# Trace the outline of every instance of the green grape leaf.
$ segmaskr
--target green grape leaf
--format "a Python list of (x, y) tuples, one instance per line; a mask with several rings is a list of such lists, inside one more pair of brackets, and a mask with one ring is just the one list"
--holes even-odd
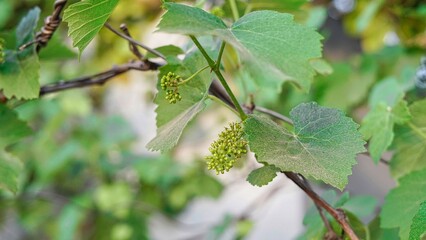
[(63, 20), (67, 22), (69, 27), (68, 34), (73, 40), (73, 46), (79, 48), (79, 54), (81, 54), (86, 47), (97, 34), (103, 26), (109, 17), (112, 13), (119, 1), (117, 0), (83, 0), (69, 6), (64, 12)]
[(381, 81), (374, 86), (371, 92), (369, 99), (369, 104), (370, 108), (375, 106), (381, 102), (385, 102), (388, 106), (394, 106), (402, 99), (404, 95), (404, 91), (402, 85), (394, 78), (392, 76)]
[(272, 165), (266, 165), (262, 167), (254, 170), (248, 175), (247, 180), (248, 182), (254, 186), (258, 186), (260, 187), (266, 185), (270, 182), (277, 176), (277, 172), (281, 171), (280, 170), (280, 169)]
[(420, 239), (422, 240), (426, 239), (426, 201), (421, 204), (419, 209), (413, 219), (412, 224), (410, 228), (409, 240), (416, 240)]
[(254, 67), (259, 70), (263, 69), (269, 72), (274, 81), (281, 83), (287, 80), (291, 81), (304, 91), (308, 91), (315, 72), (314, 68), (310, 65), (310, 59), (321, 58), (321, 44), (322, 36), (312, 29), (298, 24), (293, 21), (293, 16), (289, 14), (266, 10), (253, 12), (244, 16), (235, 22), (231, 27), (227, 27), (220, 19), (213, 15), (198, 8), (172, 3), (165, 3), (164, 6), (167, 11), (163, 16), (161, 21), (158, 26), (160, 31), (172, 33), (178, 33), (190, 35), (211, 35), (216, 36), (232, 44), (242, 54), (244, 59), (249, 59), (257, 63)]
[(323, 59), (314, 59), (310, 61), (311, 66), (315, 69), (315, 71), (322, 75), (329, 75), (333, 73), (333, 69), (331, 65), (326, 61)]
[(391, 144), (393, 140), (394, 136), (394, 131), (393, 131), (395, 123), (402, 124), (410, 120), (410, 114), (406, 101), (400, 100), (395, 107), (388, 106), (383, 102), (381, 102), (374, 107), (365, 117), (362, 122), (360, 130), (366, 140), (369, 140), (369, 151), (370, 155), (376, 164), (378, 163), (382, 155), (388, 148)]
[(40, 9), (36, 7), (29, 12), (20, 22), (16, 30), (16, 46), (14, 50), (5, 50), (5, 57), (4, 62), (0, 64), (0, 90), (2, 89), (4, 95), (8, 98), (16, 97), (17, 98), (30, 99), (37, 98), (39, 94), (39, 71), (40, 65), (35, 50), (35, 46), (30, 46), (23, 50), (18, 50), (20, 46), (33, 40), (34, 36), (34, 32), (40, 13)]
[(401, 126), (397, 126), (395, 129), (395, 139), (393, 145), (395, 152), (390, 164), (391, 172), (395, 178), (399, 178), (413, 171), (417, 170), (426, 169), (426, 163), (426, 107), (425, 109), (426, 99), (412, 104), (409, 108), (412, 118), (408, 124)]
[(22, 169), (22, 165), (19, 160), (10, 154), (5, 151), (4, 152), (4, 148), (11, 144), (15, 143), (24, 137), (31, 133), (31, 129), (27, 126), (25, 122), (19, 120), (17, 114), (13, 110), (9, 109), (5, 106), (0, 104), (0, 172), (0, 188), (6, 189), (14, 193), (16, 193), (18, 189), (18, 180), (19, 174)]
[[(181, 54), (184, 54), (184, 51), (180, 48), (174, 45), (168, 45), (164, 46), (160, 46), (162, 47), (155, 48), (155, 50), (161, 53), (165, 56), (168, 57), (173, 56), (171, 57), (175, 57)], [(144, 56), (148, 59), (152, 58), (156, 58), (159, 57), (149, 52)]]
[(348, 109), (358, 104), (365, 99), (368, 94), (371, 87), (375, 80), (378, 67), (377, 60), (369, 56), (364, 56), (360, 59), (355, 59), (354, 63), (350, 64), (340, 62), (332, 64), (333, 70), (332, 74), (325, 76), (318, 76), (315, 81), (316, 89), (322, 90), (322, 95), (320, 98), (319, 103), (326, 106), (337, 108), (344, 110)]
[(399, 186), (390, 191), (386, 198), (380, 215), (381, 221), (381, 227), (386, 228), (395, 228), (399, 227), (399, 236), (403, 239), (408, 239), (411, 225), (414, 217), (420, 208), (420, 204), (426, 201), (426, 168), (424, 170), (413, 172), (399, 179)]
[(0, 188), (2, 188), (10, 191), (16, 194), (18, 190), (18, 182), (19, 174), (22, 170), (22, 165), (19, 160), (10, 154), (2, 150), (0, 150)]
[[(158, 105), (156, 110), (157, 116), (157, 136), (148, 143), (147, 147), (152, 150), (167, 151), (176, 145), (184, 129), (187, 125), (198, 113), (204, 109), (206, 100), (208, 95), (208, 91), (211, 81), (211, 75), (209, 71), (205, 70), (192, 79), (190, 81), (179, 87), (179, 91), (183, 99), (175, 104), (170, 104), (165, 98), (165, 91), (161, 89), (160, 83), (157, 86), (158, 92), (154, 102)], [(184, 79), (187, 78), (200, 69), (208, 65), (203, 56), (198, 52), (187, 55), (181, 65), (166, 65), (160, 68), (159, 79), (169, 72), (174, 72), (179, 75)]]
[(318, 106), (316, 103), (307, 103), (299, 105), (292, 110), (290, 114), (294, 124), (294, 133), (278, 125), (271, 120), (264, 117), (253, 115), (245, 121), (245, 132), (247, 135), (250, 148), (256, 155), (258, 162), (274, 165), (284, 171), (292, 171), (310, 177), (321, 180), (340, 189), (344, 188), (348, 181), (347, 177), (351, 174), (352, 166), (356, 163), (355, 158), (356, 154), (365, 151), (364, 146), (364, 142), (361, 135), (357, 130), (358, 125), (351, 119), (347, 117), (340, 110)]
[(70, 59), (76, 57), (77, 55), (76, 53), (65, 45), (58, 35), (54, 34), (50, 40), (48, 45), (40, 50), (39, 55), (40, 60), (46, 61), (47, 60), (51, 61), (56, 60), (61, 60)]
[(32, 132), (25, 122), (19, 120), (17, 114), (12, 110), (3, 105), (0, 104), (0, 149), (4, 148), (11, 144), (15, 143), (24, 137), (29, 135)]
[(398, 236), (398, 229), (396, 228), (390, 229), (384, 228), (380, 228), (380, 217), (378, 216), (370, 222), (368, 228), (369, 226), (370, 238), (368, 239), (375, 240), (401, 240)]

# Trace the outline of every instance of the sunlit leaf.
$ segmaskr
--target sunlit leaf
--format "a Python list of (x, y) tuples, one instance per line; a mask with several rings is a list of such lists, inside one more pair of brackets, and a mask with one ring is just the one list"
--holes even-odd
[(97, 34), (103, 26), (109, 17), (119, 1), (117, 0), (83, 0), (69, 6), (64, 12), (63, 20), (68, 23), (69, 30), (68, 31), (68, 35), (72, 38), (74, 47), (78, 47), (80, 55), (86, 47)]
[(227, 27), (224, 22), (215, 16), (198, 8), (172, 3), (165, 3), (164, 6), (167, 10), (158, 26), (160, 31), (185, 34), (190, 35), (211, 35), (216, 36), (234, 45), (246, 59), (251, 59), (257, 63), (258, 68), (253, 70), (264, 68), (276, 82), (281, 83), (287, 80), (291, 81), (305, 91), (309, 90), (312, 78), (315, 74), (315, 71), (310, 64), (309, 60), (321, 57), (321, 42), (322, 36), (310, 28), (298, 24), (293, 21), (293, 15), (271, 11), (259, 11), (253, 12), (244, 16), (234, 23), (231, 27)]

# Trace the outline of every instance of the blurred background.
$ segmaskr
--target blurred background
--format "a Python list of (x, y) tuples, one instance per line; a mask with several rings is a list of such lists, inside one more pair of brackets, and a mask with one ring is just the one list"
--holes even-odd
[[(305, 229), (303, 219), (311, 204), (303, 192), (284, 177), (278, 177), (266, 187), (255, 187), (246, 182), (247, 175), (259, 166), (251, 155), (237, 164), (230, 172), (219, 176), (207, 170), (204, 158), (208, 153), (208, 147), (227, 123), (237, 119), (228, 109), (213, 103), (191, 123), (174, 151), (164, 154), (148, 151), (145, 146), (156, 134), (154, 97), (156, 93), (156, 72), (132, 72), (118, 76), (103, 86), (65, 91), (25, 103), (17, 108), (20, 118), (27, 120), (36, 134), (11, 149), (24, 162), (25, 172), (20, 180), (22, 189), (16, 196), (0, 190), (0, 240), (37, 239), (111, 239), (115, 240), (136, 239), (302, 239)], [(250, 6), (253, 10), (268, 9), (294, 14), (297, 22), (317, 29), (324, 37), (324, 56), (331, 68), (316, 77), (310, 94), (303, 94), (289, 84), (285, 84), (280, 94), (272, 87), (259, 89), (253, 80), (238, 68), (232, 49), (226, 49), (224, 67), (241, 102), (246, 102), (252, 94), (257, 104), (287, 115), (291, 108), (302, 102), (315, 101), (322, 105), (341, 109), (359, 122), (368, 110), (368, 92), (380, 88), (379, 82), (396, 81), (408, 92), (407, 96), (426, 96), (426, 83), (417, 74), (426, 45), (426, 2), (419, 0), (336, 0), (332, 1), (274, 0), (264, 1), (236, 0), (242, 13)], [(126, 41), (103, 29), (78, 60), (77, 53), (67, 35), (67, 24), (63, 23), (51, 42), (40, 54), (42, 85), (100, 72), (133, 58)], [(153, 48), (173, 44), (185, 49), (190, 47), (187, 37), (154, 32), (162, 12), (160, 0), (121, 0), (108, 22), (117, 28), (121, 23), (126, 23), (134, 38)], [(391, 180), (387, 164), (382, 162), (374, 164), (368, 156), (360, 156), (345, 191), (367, 209), (362, 221), (369, 222), (383, 201), (385, 194), (396, 184)], [(34, 6), (40, 6), (43, 20), (53, 9), (53, 0), (0, 0), (0, 31), (3, 35), (13, 30), (23, 16)], [(230, 20), (229, 1), (187, 1)], [(332, 202), (343, 194), (318, 182), (312, 182), (313, 188)], [(389, 160), (392, 155), (390, 151), (383, 161)]]

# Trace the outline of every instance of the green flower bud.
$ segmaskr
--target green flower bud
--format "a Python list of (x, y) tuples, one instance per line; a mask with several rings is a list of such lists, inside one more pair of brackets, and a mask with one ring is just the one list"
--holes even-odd
[(182, 78), (178, 75), (172, 72), (169, 72), (161, 78), (160, 85), (163, 90), (167, 92), (165, 98), (169, 103), (174, 104), (181, 100), (182, 98), (180, 94), (178, 89), (179, 85), (182, 81)]
[(211, 155), (206, 157), (207, 162), (207, 166), (209, 170), (215, 170), (217, 174), (223, 173), (229, 171), (233, 166), (237, 159), (241, 158), (243, 154), (247, 153), (246, 147), (248, 142), (243, 139), (243, 135), (244, 135), (241, 123), (231, 123), (225, 130), (220, 133), (218, 139), (212, 143), (209, 149)]

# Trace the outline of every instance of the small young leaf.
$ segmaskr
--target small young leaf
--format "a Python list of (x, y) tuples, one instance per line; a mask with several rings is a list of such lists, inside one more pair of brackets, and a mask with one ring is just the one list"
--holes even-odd
[(23, 121), (19, 120), (17, 114), (12, 110), (1, 104), (0, 105), (0, 150), (11, 144), (15, 143), (32, 132), (30, 128)]
[(40, 67), (37, 55), (36, 55), (34, 46), (30, 46), (22, 51), (17, 49), (21, 46), (32, 41), (34, 37), (34, 32), (40, 13), (40, 8), (34, 8), (22, 19), (16, 30), (16, 48), (13, 50), (8, 50), (4, 51), (5, 55), (3, 63), (0, 63), (0, 90), (2, 89), (4, 94), (8, 99), (13, 97), (27, 99), (37, 98), (39, 94), (39, 74), (38, 72)]
[(417, 212), (419, 211), (421, 203), (426, 201), (426, 168), (424, 170), (413, 172), (403, 177), (399, 181), (399, 186), (390, 191), (386, 198), (380, 215), (381, 221), (381, 227), (386, 228), (395, 228), (399, 227), (399, 236), (403, 239), (409, 239), (410, 226), (412, 225), (413, 219)]
[(248, 175), (247, 180), (250, 183), (254, 186), (258, 186), (260, 187), (266, 185), (270, 182), (277, 176), (277, 172), (281, 171), (280, 170), (280, 169), (272, 165), (267, 165), (260, 168), (254, 170)]
[(22, 167), (22, 165), (19, 160), (14, 157), (10, 154), (4, 151), (4, 148), (11, 144), (12, 144), (31, 133), (31, 129), (26, 125), (26, 123), (18, 119), (17, 114), (3, 105), (0, 104), (0, 171), (0, 187), (16, 193), (18, 189), (18, 177)]
[(426, 168), (426, 107), (426, 100), (422, 100), (414, 103), (409, 107), (410, 112), (412, 116), (412, 120), (407, 125), (399, 126), (395, 129), (395, 138), (394, 143), (395, 153), (390, 163), (391, 171), (392, 175), (396, 178), (399, 178), (413, 171)]
[(315, 103), (309, 103), (305, 104), (301, 104), (292, 110), (290, 114), (295, 126), (294, 132), (291, 132), (275, 123), (267, 118), (254, 115), (245, 121), (245, 131), (248, 136), (249, 145), (251, 150), (255, 153), (258, 161), (274, 165), (283, 171), (291, 171), (321, 180), (340, 189), (344, 188), (348, 181), (347, 176), (351, 174), (352, 165), (356, 163), (355, 158), (356, 154), (364, 151), (364, 142), (360, 134), (357, 130), (358, 125), (338, 110), (319, 106)]
[(260, 69), (264, 68), (269, 71), (274, 80), (280, 83), (286, 80), (291, 81), (305, 91), (309, 90), (312, 78), (315, 74), (315, 71), (310, 64), (309, 60), (321, 57), (321, 42), (322, 36), (310, 28), (295, 23), (292, 15), (273, 11), (259, 11), (253, 12), (244, 16), (234, 23), (231, 27), (227, 27), (220, 19), (213, 15), (198, 8), (172, 3), (165, 3), (164, 6), (167, 11), (163, 16), (161, 21), (158, 27), (160, 31), (172, 33), (178, 33), (190, 35), (211, 35), (216, 36), (232, 44), (243, 54), (244, 58), (255, 60), (258, 64), (253, 66)]
[[(200, 73), (188, 82), (179, 87), (179, 90), (182, 97), (181, 101), (175, 104), (170, 104), (165, 98), (165, 93), (161, 88), (159, 83), (157, 88), (158, 92), (154, 102), (158, 105), (156, 110), (157, 116), (157, 136), (148, 143), (147, 147), (152, 150), (167, 151), (176, 145), (181, 135), (183, 130), (187, 125), (200, 111), (204, 109), (208, 91), (211, 81), (211, 77), (209, 71), (206, 70)], [(188, 77), (208, 64), (199, 52), (187, 55), (187, 56), (181, 65), (165, 65), (164, 67), (160, 68), (159, 79), (169, 72), (174, 72), (184, 78)]]
[(374, 107), (366, 116), (363, 120), (360, 131), (364, 136), (366, 140), (369, 140), (369, 151), (372, 158), (377, 165), (383, 153), (386, 151), (393, 141), (394, 135), (393, 129), (395, 124), (402, 124), (410, 120), (410, 114), (408, 109), (407, 104), (404, 100), (400, 100), (394, 107), (389, 106), (385, 103), (381, 102)]
[(83, 0), (69, 6), (64, 12), (64, 21), (68, 22), (69, 29), (67, 34), (72, 38), (74, 47), (78, 47), (80, 55), (90, 42), (97, 34), (105, 23), (115, 8), (119, 1), (117, 0)]
[[(413, 219), (412, 224), (410, 228), (409, 240), (426, 239), (426, 201), (421, 204), (419, 209)], [(423, 238), (421, 238), (422, 236), (423, 234)]]

